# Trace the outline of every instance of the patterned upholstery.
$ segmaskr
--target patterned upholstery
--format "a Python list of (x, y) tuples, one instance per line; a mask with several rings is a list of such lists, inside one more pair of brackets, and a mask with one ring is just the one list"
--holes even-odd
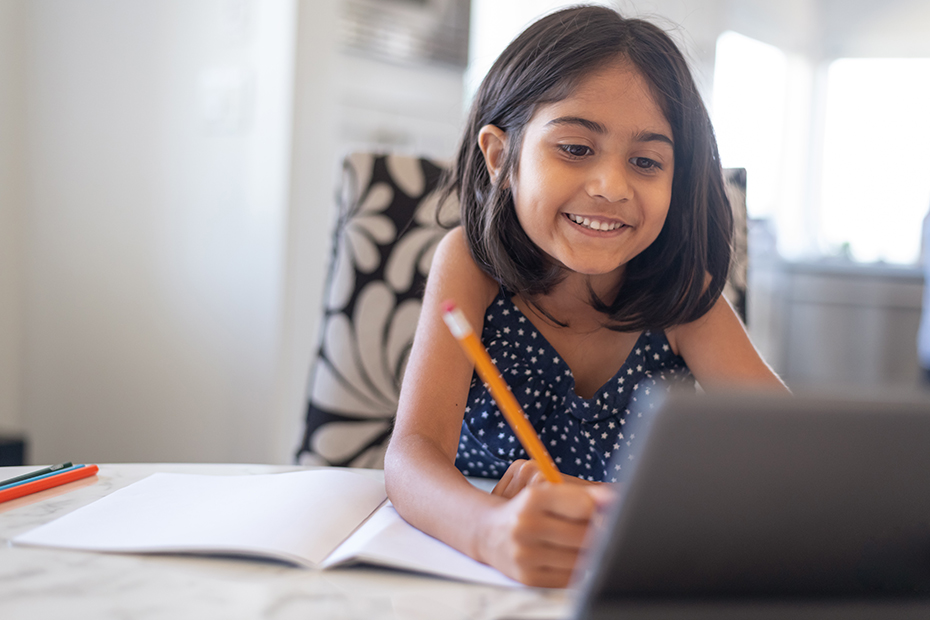
[[(325, 295), (320, 343), (311, 373), (304, 436), (296, 456), (300, 464), (327, 465), (382, 468), (384, 455), (393, 425), (401, 381), (420, 312), (422, 292), (435, 247), (445, 232), (434, 218), (438, 203), (436, 189), (445, 164), (427, 159), (357, 153), (345, 158), (333, 252)], [(726, 170), (727, 188), (736, 221), (734, 264), (725, 294), (745, 319), (746, 255), (745, 169)], [(453, 205), (443, 205), (443, 213), (458, 214)]]
[(444, 164), (421, 158), (355, 153), (344, 159), (339, 215), (326, 291), (319, 349), (311, 373), (305, 431), (297, 456), (299, 463), (381, 468), (396, 411), (400, 385), (419, 315), (425, 279), (436, 245), (446, 231), (436, 224), (437, 188)]
[(731, 266), (728, 277), (728, 281), (723, 293), (730, 302), (745, 324), (747, 320), (748, 253), (748, 241), (746, 195), (746, 170), (742, 168), (728, 168), (723, 170), (727, 195), (733, 212), (734, 228)]

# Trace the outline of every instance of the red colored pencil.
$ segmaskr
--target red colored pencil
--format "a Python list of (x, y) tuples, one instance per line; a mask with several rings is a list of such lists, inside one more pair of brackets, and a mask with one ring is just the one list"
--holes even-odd
[(77, 480), (94, 475), (99, 471), (97, 465), (84, 465), (73, 469), (69, 469), (57, 474), (40, 478), (36, 480), (16, 485), (0, 491), (0, 502), (4, 502), (71, 482)]

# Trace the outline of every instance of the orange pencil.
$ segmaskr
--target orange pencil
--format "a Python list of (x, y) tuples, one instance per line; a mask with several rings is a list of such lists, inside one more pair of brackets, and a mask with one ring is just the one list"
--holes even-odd
[(503, 379), (480, 340), (463, 314), (450, 299), (442, 304), (443, 317), (452, 334), (458, 341), (471, 361), (475, 364), (475, 368), (479, 376), (488, 386), (491, 393), (512, 429), (530, 457), (537, 462), (544, 477), (549, 481), (555, 483), (563, 482), (561, 476), (554, 462)]
[(0, 503), (61, 485), (96, 474), (98, 470), (97, 465), (80, 465), (46, 476), (41, 476), (33, 480), (14, 485), (0, 491)]

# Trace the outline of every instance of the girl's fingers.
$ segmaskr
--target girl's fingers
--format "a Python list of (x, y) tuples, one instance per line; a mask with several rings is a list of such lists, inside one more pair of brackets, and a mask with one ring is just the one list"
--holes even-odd
[[(530, 486), (549, 482), (542, 473), (536, 461), (523, 459), (519, 459), (512, 462), (508, 469), (492, 490), (492, 494), (508, 498), (512, 498), (524, 488)], [(589, 487), (605, 486), (600, 483), (588, 481), (572, 476), (562, 474), (563, 483)], [(598, 497), (604, 497), (606, 502), (608, 496), (606, 492)]]
[(511, 497), (506, 493), (514, 477), (516, 461), (510, 465), (505, 473), (497, 483), (491, 493), (494, 495), (498, 495), (507, 498)]
[(541, 546), (556, 551), (568, 551), (576, 555), (579, 550), (584, 549), (587, 541), (588, 522), (570, 521), (543, 514), (532, 526), (525, 529), (519, 536), (520, 541), (528, 545)]
[(610, 507), (620, 496), (622, 489), (619, 484), (598, 484), (589, 486), (585, 489), (594, 502), (598, 510), (603, 510)]
[(555, 548), (564, 548), (576, 550), (583, 548), (591, 519), (596, 513), (596, 504), (587, 492), (588, 487), (560, 484), (562, 485), (540, 485), (525, 489), (522, 497), (515, 501), (524, 503), (520, 513), (521, 522), (516, 529), (523, 542), (529, 544), (540, 544)]
[(538, 467), (534, 461), (522, 459), (519, 459), (511, 463), (508, 469), (491, 493), (508, 499), (514, 497), (524, 488), (536, 483), (541, 477)]
[(541, 484), (527, 489), (529, 496), (528, 501), (536, 502), (539, 509), (561, 519), (577, 521), (587, 523), (598, 507), (590, 491), (595, 487), (590, 485), (570, 484)]
[(572, 568), (564, 568), (560, 569), (545, 567), (532, 567), (522, 567), (514, 572), (510, 576), (525, 584), (536, 587), (555, 588), (565, 588), (570, 584), (574, 571)]
[[(525, 487), (513, 498), (501, 503), (498, 508), (488, 515), (492, 517), (482, 528), (488, 535), (484, 537), (479, 554), (480, 558), (522, 582), (537, 586), (562, 587), (568, 584), (580, 555), (586, 548), (591, 519), (597, 514), (596, 503), (589, 493), (589, 485), (542, 483)], [(511, 489), (521, 477), (518, 470), (514, 469), (512, 479), (505, 486)]]
[(577, 550), (572, 550), (542, 546), (524, 548), (521, 555), (516, 558), (518, 564), (541, 571), (572, 571), (576, 565), (579, 555)]

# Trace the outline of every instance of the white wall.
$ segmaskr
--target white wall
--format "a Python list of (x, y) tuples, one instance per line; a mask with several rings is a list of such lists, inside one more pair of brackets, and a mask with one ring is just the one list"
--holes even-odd
[(23, 248), (21, 242), (23, 229), (22, 218), (24, 212), (22, 175), (23, 137), (22, 129), (25, 117), (23, 61), (24, 41), (22, 34), (25, 7), (23, 0), (4, 0), (0, 5), (0, 431), (19, 431), (21, 427), (22, 325)]
[(31, 461), (291, 461), (299, 437), (310, 358), (314, 349), (333, 223), (335, 186), (340, 158), (349, 149), (370, 146), (450, 157), (458, 137), (462, 97), (460, 71), (395, 65), (340, 52), (337, 45), (338, 0), (38, 0), (0, 4), (0, 86), (4, 104), (0, 111), (2, 180), (24, 180), (0, 184), (3, 304), (0, 313), (0, 423), (25, 430), (32, 445)]
[(330, 236), (334, 221), (334, 190), (339, 158), (336, 91), (337, 61), (335, 25), (337, 20), (337, 0), (301, 0), (299, 5), (298, 44), (296, 48), (293, 139), (290, 196), (287, 231), (286, 285), (274, 406), (276, 425), (274, 459), (281, 462), (292, 461), (300, 438), (302, 417), (306, 404), (306, 389), (311, 356), (316, 344), (317, 328), (322, 312), (321, 296), (323, 291), (330, 249)]
[(873, 2), (869, 0), (820, 0), (821, 12), (820, 20), (823, 30), (821, 41), (822, 56), (826, 58), (851, 57), (930, 57), (930, 4), (924, 0), (889, 0), (882, 2)]
[(285, 222), (288, 196), (295, 11), (294, 0), (239, 2), (232, 0), (35, 0), (27, 3), (27, 85), (25, 254), (25, 349), (22, 421), (31, 442), (32, 461), (271, 461), (274, 448), (273, 398), (284, 281)]
[(335, 56), (336, 70), (333, 91), (336, 100), (340, 151), (359, 149), (387, 150), (443, 159), (453, 156), (464, 125), (463, 69), (439, 65), (407, 65), (370, 58), (351, 52), (341, 51)]

